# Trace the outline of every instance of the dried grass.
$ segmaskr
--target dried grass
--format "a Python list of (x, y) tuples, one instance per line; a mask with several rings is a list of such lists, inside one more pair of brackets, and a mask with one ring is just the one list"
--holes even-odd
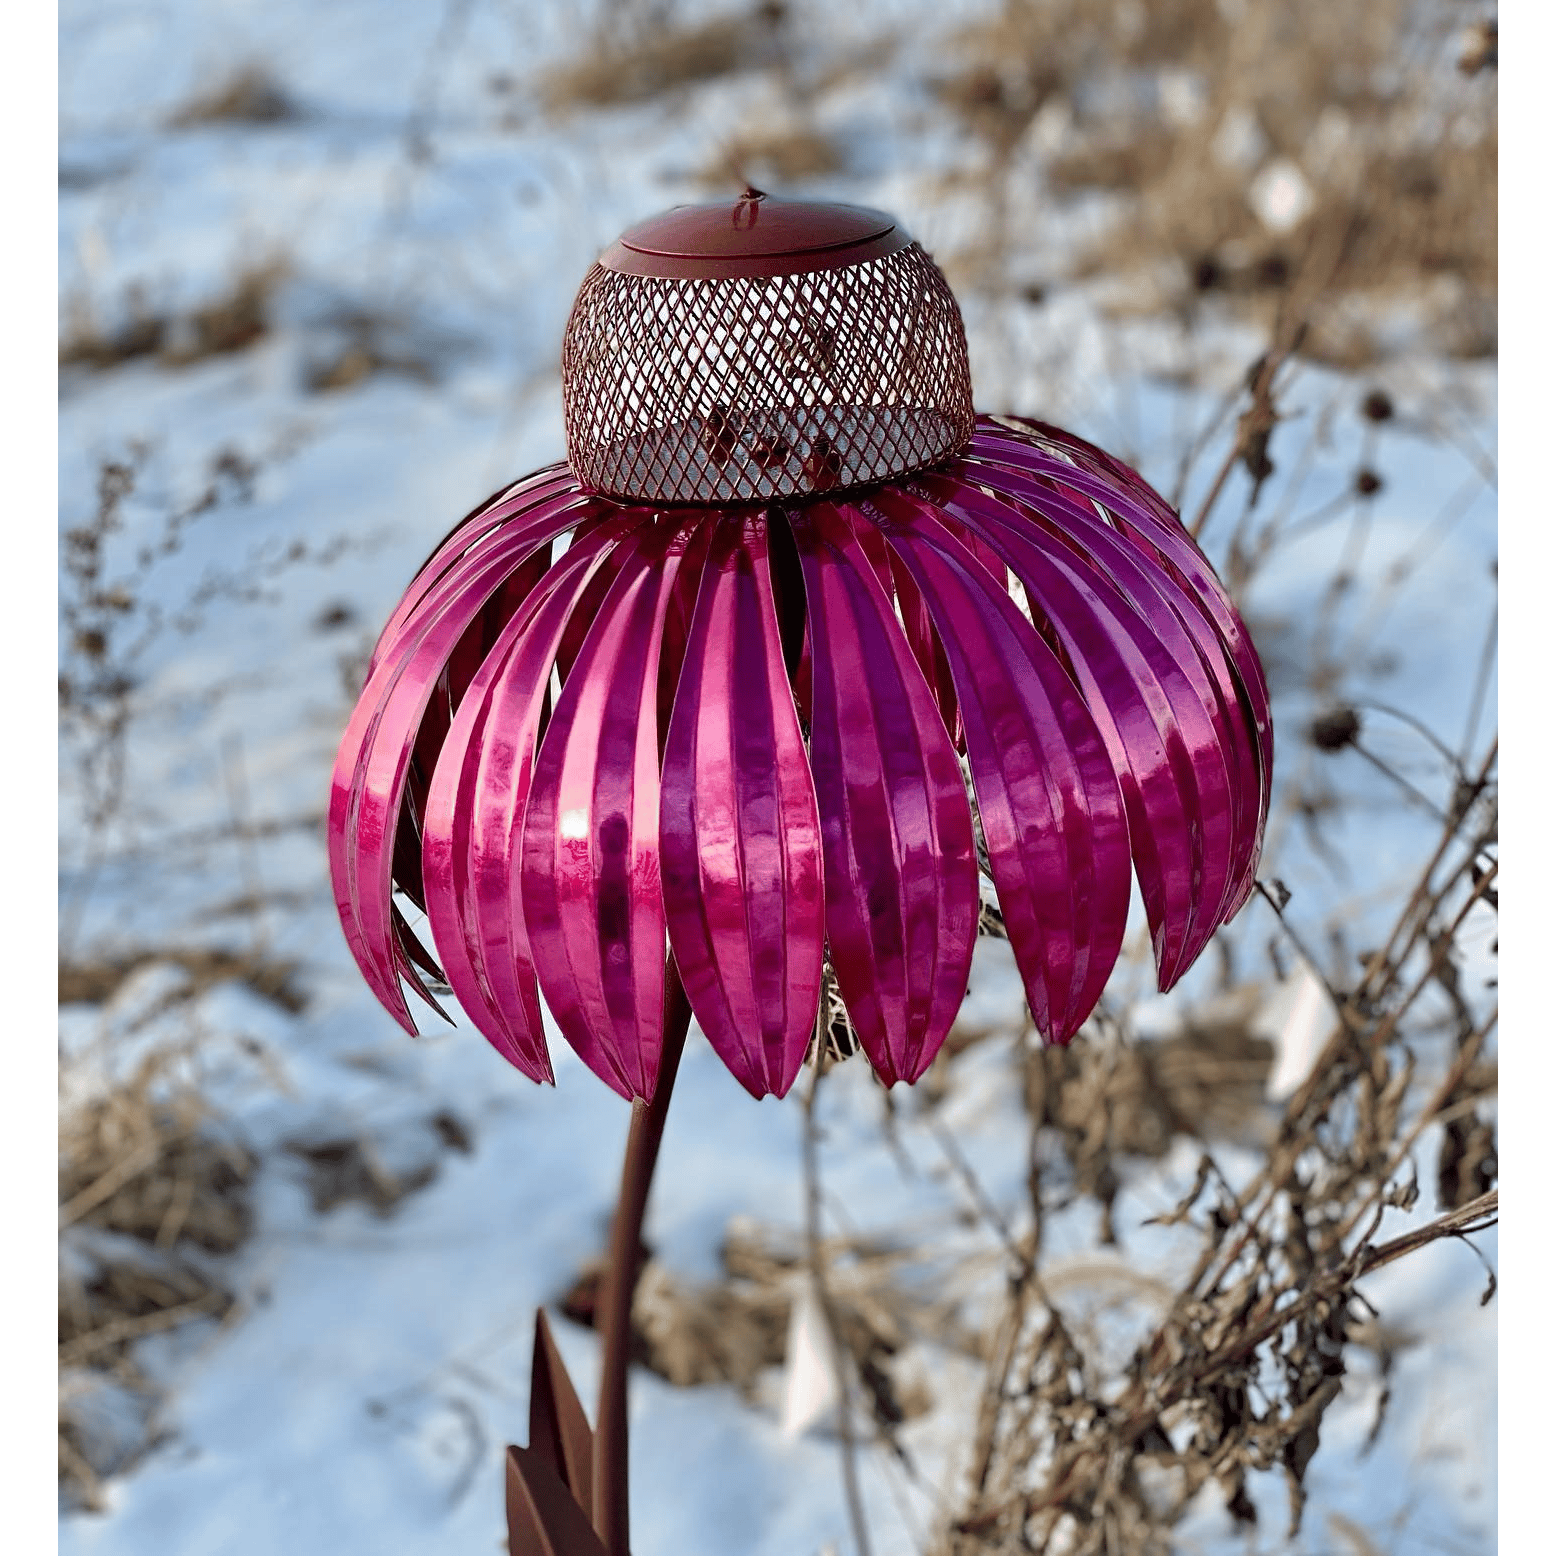
[(166, 947), (102, 958), (60, 962), (58, 978), (59, 1004), (103, 1004), (138, 970), (150, 964), (171, 964), (187, 975), (177, 994), (180, 1000), (193, 999), (218, 984), (236, 981), (293, 1015), (306, 1008), (306, 997), (297, 981), (298, 967), (294, 961), (275, 959), (256, 949), (241, 951), (218, 947)]
[(224, 124), (269, 126), (296, 121), (304, 116), (297, 103), (268, 67), (259, 62), (248, 62), (240, 65), (173, 113), (168, 121), (171, 128), (185, 129)]
[(461, 350), (465, 344), (453, 334), (424, 325), (410, 316), (350, 305), (338, 307), (319, 330), (320, 339), (304, 372), (305, 387), (314, 394), (346, 390), (381, 375), (399, 376), (424, 385), (436, 383), (447, 358)]
[[(634, 1360), (679, 1387), (729, 1382), (753, 1398), (763, 1373), (785, 1362), (791, 1308), (811, 1276), (808, 1253), (799, 1237), (740, 1217), (730, 1223), (721, 1252), (725, 1275), (718, 1281), (695, 1285), (678, 1279), (651, 1254), (646, 1254), (634, 1300)], [(979, 1337), (958, 1320), (956, 1300), (927, 1292), (922, 1280), (905, 1280), (905, 1270), (923, 1259), (923, 1248), (882, 1244), (865, 1238), (841, 1237), (826, 1240), (824, 1250), (842, 1341), (867, 1392), (878, 1429), (889, 1440), (896, 1426), (925, 1412), (932, 1403), (922, 1377), (905, 1364), (911, 1342), (930, 1335), (938, 1343), (976, 1353)], [(596, 1261), (583, 1270), (561, 1303), (561, 1310), (575, 1321), (591, 1326), (603, 1265)]]
[(1130, 1158), (1160, 1159), (1178, 1139), (1254, 1143), (1271, 1128), (1265, 1104), (1265, 1085), (1273, 1059), (1273, 1046), (1239, 1022), (1199, 1026), (1154, 1042), (1095, 1041), (1066, 1048), (1029, 1047), (1024, 1062), (1024, 1096), (1030, 1118), (1058, 1145), (1073, 1174), (1074, 1191), (1097, 1200), (1103, 1216), (1099, 1235), (1104, 1243), (1116, 1242), (1112, 1205)]
[(723, 193), (750, 185), (784, 187), (837, 172), (844, 164), (843, 153), (835, 139), (805, 124), (790, 124), (750, 130), (736, 136), (703, 169), (698, 177), (709, 189)]
[(650, 100), (668, 92), (742, 70), (773, 63), (778, 56), (787, 10), (780, 0), (764, 0), (743, 12), (687, 23), (628, 7), (614, 9), (573, 60), (550, 69), (541, 87), (542, 103), (551, 112), (624, 105)]
[(1076, 263), (1075, 275), (1124, 277), (1136, 283), (1140, 311), (1182, 308), (1208, 292), (1268, 316), (1271, 304), (1291, 290), (1316, 253), (1324, 255), (1324, 307), (1301, 347), (1315, 359), (1352, 363), (1375, 359), (1379, 347), (1344, 307), (1351, 299), (1413, 300), (1437, 343), (1454, 356), (1495, 353), (1497, 132), (1492, 71), (1455, 69), (1453, 9), (1386, 1), (1363, 8), (1309, 14), (1276, 0), (1250, 0), (1235, 8), (1204, 0), (1141, 6), (1070, 0), (1007, 0), (997, 14), (964, 30), (953, 52), (956, 64), (935, 83), (940, 97), (982, 144), (992, 219), (985, 251), (971, 256), (972, 272), (997, 277), (1019, 235), (1005, 229), (1013, 179), (1028, 177), (1019, 149), (1037, 144), (1048, 187), (1060, 198), (1084, 192), (1110, 195), (1114, 216)]
[(168, 367), (184, 367), (216, 357), (246, 351), (271, 334), (276, 296), (290, 270), (280, 258), (271, 257), (241, 266), (221, 292), (184, 312), (155, 309), (140, 289), (131, 289), (121, 321), (104, 325), (87, 305), (78, 303), (69, 309), (58, 352), (59, 367), (101, 372), (134, 360), (154, 359)]
[[(122, 1049), (75, 1055), (61, 1063), (59, 1325), (61, 1490), (68, 1504), (99, 1507), (103, 1478), (129, 1469), (158, 1438), (162, 1388), (138, 1342), (204, 1319), (224, 1320), (236, 1310), (223, 1264), (250, 1236), (253, 1156), (203, 1094), (198, 1032), (187, 1046), (161, 1045), (126, 1069)], [(142, 658), (164, 630), (185, 631), (217, 600), (256, 597), (266, 578), (308, 556), (308, 548), (208, 569), (183, 603), (152, 586), (154, 571), (183, 548), (187, 527), (227, 506), (251, 501), (260, 460), (229, 446), (213, 451), (198, 490), (147, 528), (124, 511), (136, 494), (152, 450), (137, 444), (100, 467), (96, 511), (62, 536), (60, 714), (62, 745), (83, 823), (77, 876), (89, 890), (95, 863), (111, 850), (128, 791), (129, 735), (137, 713)], [(82, 891), (61, 917), (60, 1004), (110, 1006), (130, 979), (153, 965), (176, 971), (164, 989), (118, 1021), (117, 1034), (142, 1052), (155, 1024), (219, 984), (238, 983), (292, 1015), (306, 1006), (295, 962), (271, 954), (258, 928), (246, 948), (184, 944), (71, 954)], [(233, 817), (218, 839), (247, 849), (261, 835), (235, 797)], [(248, 918), (262, 900), (252, 885), (232, 911)], [(213, 314), (199, 316), (208, 341), (227, 327)]]
[[(60, 1478), (66, 1498), (89, 1508), (100, 1506), (102, 1477), (125, 1470), (153, 1441), (159, 1388), (133, 1359), (134, 1341), (204, 1318), (226, 1319), (235, 1302), (214, 1261), (242, 1246), (252, 1230), (249, 1190), (255, 1159), (213, 1113), (178, 1055), (164, 1049), (149, 1054), (129, 1076), (99, 1086), (62, 1112), (59, 1142), (61, 1246), (59, 1292)], [(93, 1402), (109, 1381), (141, 1403), (133, 1429), (105, 1436), (94, 1416)]]
[(390, 1215), (403, 1200), (433, 1183), (440, 1173), (443, 1157), (450, 1150), (467, 1153), (474, 1147), (466, 1125), (453, 1114), (442, 1110), (427, 1121), (424, 1129), (402, 1132), (392, 1147), (367, 1132), (294, 1139), (284, 1143), (284, 1149), (303, 1164), (313, 1209), (321, 1216), (349, 1203), (361, 1203), (379, 1217)]

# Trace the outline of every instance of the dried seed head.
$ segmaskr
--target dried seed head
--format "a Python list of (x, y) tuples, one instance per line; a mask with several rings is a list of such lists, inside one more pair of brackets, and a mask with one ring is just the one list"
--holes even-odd
[(1368, 392), (1361, 402), (1360, 412), (1364, 418), (1375, 423), (1383, 423), (1393, 418), (1394, 406), (1391, 397), (1384, 391), (1376, 389)]
[(1361, 720), (1355, 709), (1348, 707), (1339, 707), (1321, 714), (1313, 720), (1309, 728), (1309, 738), (1316, 748), (1325, 752), (1337, 752), (1352, 744), (1360, 733)]

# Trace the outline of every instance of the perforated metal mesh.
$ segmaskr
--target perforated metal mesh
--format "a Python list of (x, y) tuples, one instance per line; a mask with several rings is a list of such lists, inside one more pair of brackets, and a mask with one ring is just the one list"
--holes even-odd
[(603, 494), (659, 502), (740, 502), (816, 493), (866, 484), (924, 467), (959, 451), (973, 435), (973, 413), (965, 334), (957, 304), (939, 269), (916, 243), (895, 253), (845, 267), (791, 275), (692, 280), (629, 276), (594, 265), (579, 291), (563, 342), (563, 389), (569, 460), (580, 481)]

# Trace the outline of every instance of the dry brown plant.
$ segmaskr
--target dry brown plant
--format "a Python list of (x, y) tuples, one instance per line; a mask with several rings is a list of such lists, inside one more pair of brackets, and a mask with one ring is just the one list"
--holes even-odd
[(691, 22), (676, 17), (672, 6), (611, 5), (573, 60), (549, 71), (541, 88), (543, 104), (550, 111), (605, 107), (649, 100), (671, 91), (740, 70), (772, 64), (780, 54), (788, 9), (780, 0), (760, 0), (745, 10)]
[(67, 307), (66, 327), (59, 348), (59, 366), (66, 369), (102, 371), (136, 359), (153, 359), (168, 367), (183, 367), (215, 357), (246, 351), (268, 336), (272, 330), (276, 295), (289, 273), (286, 262), (274, 256), (239, 266), (225, 286), (210, 297), (182, 311), (154, 308), (141, 288), (130, 289), (121, 320), (108, 325), (99, 320), (90, 307), (79, 301)]
[[(152, 1052), (126, 1076), (84, 1078), (85, 1060), (67, 1067), (66, 1079), (86, 1090), (62, 1109), (59, 1143), (61, 1252), (59, 1285), (60, 1479), (66, 1497), (88, 1507), (99, 1506), (102, 1477), (125, 1470), (155, 1439), (160, 1387), (135, 1359), (135, 1341), (203, 1319), (226, 1319), (234, 1299), (220, 1273), (219, 1256), (230, 1255), (249, 1237), (252, 1221), (248, 1190), (255, 1163), (251, 1153), (214, 1114), (184, 1056), (163, 1048)], [(106, 1386), (139, 1402), (131, 1426), (105, 1431), (97, 1407)]]
[(1494, 49), (1471, 71), (1455, 67), (1464, 8), (1381, 0), (1363, 7), (1314, 12), (1273, 0), (1181, 0), (1149, 5), (1066, 0), (1007, 0), (996, 14), (965, 29), (935, 87), (984, 150), (972, 173), (988, 185), (990, 222), (983, 253), (969, 257), (973, 273), (995, 278), (1021, 235), (1010, 227), (1014, 180), (1031, 179), (1033, 145), (1051, 195), (1104, 194), (1110, 212), (1073, 274), (1129, 278), (1139, 312), (1184, 309), (1211, 293), (1268, 320), (1317, 250), (1326, 254), (1322, 309), (1313, 314), (1301, 351), (1312, 358), (1355, 367), (1376, 359), (1380, 346), (1368, 301), (1411, 301), (1440, 347), (1455, 356), (1486, 356), (1495, 351), (1497, 137)]
[[(1267, 1051), (1236, 1027), (1148, 1043), (1096, 1040), (1067, 1052), (1023, 1051), (1030, 1132), (1028, 1229), (1018, 1241), (996, 1215), (985, 1216), (1011, 1262), (1011, 1278), (960, 1504), (948, 1515), (935, 1556), (1037, 1551), (1079, 1556), (1174, 1550), (1172, 1530), (1207, 1484), (1218, 1489), (1234, 1520), (1255, 1520), (1248, 1477), (1267, 1471), (1285, 1475), (1294, 1537), (1305, 1506), (1304, 1476), (1357, 1348), (1375, 1350), (1386, 1373), (1391, 1345), (1360, 1284), (1367, 1274), (1442, 1239), (1465, 1240), (1496, 1222), (1495, 1007), (1461, 979), (1466, 924), (1497, 907), (1497, 748), (1495, 737), (1469, 762), (1422, 726), (1449, 768), (1449, 792), (1439, 802), (1389, 767), (1367, 741), (1378, 710), (1339, 705), (1315, 719), (1307, 738), (1323, 760), (1359, 756), (1438, 817), (1439, 829), (1383, 943), (1350, 954), (1356, 975), (1338, 982), (1284, 919), (1285, 888), (1269, 879), (1259, 889), (1285, 950), (1325, 986), (1334, 1025), (1302, 1084), (1274, 1117), (1261, 1102)], [(1112, 1203), (1131, 1162), (1157, 1155), (1179, 1131), (1204, 1145), (1193, 1188), (1160, 1223), (1192, 1233), (1200, 1251), (1186, 1280), (1140, 1292), (1148, 1336), (1122, 1364), (1110, 1355), (1044, 1258), (1044, 1226), (1078, 1194), (1098, 1202), (1104, 1242), (1113, 1236)], [(1249, 375), (1243, 418), (1228, 461), (1249, 463), (1254, 491), (1237, 522), (1241, 582), (1267, 562), (1294, 521), (1288, 512), (1260, 528), (1260, 461), (1272, 470), (1279, 383), (1262, 358)], [(1375, 1240), (1386, 1210), (1415, 1208), (1422, 1192), (1415, 1160), (1435, 1137), (1437, 1217), (1385, 1242)], [(1253, 1173), (1228, 1173), (1216, 1159), (1217, 1134), (1260, 1150)], [(1374, 391), (1358, 407), (1370, 425), (1393, 417), (1390, 398)], [(1226, 488), (1223, 471), (1195, 524), (1216, 525)], [(1318, 685), (1330, 684), (1330, 662), (1319, 652), (1308, 669)], [(1298, 811), (1313, 801), (1297, 785), (1288, 803)]]
[(301, 110), (291, 95), (265, 64), (251, 61), (237, 66), (173, 113), (168, 121), (170, 127), (183, 129), (225, 124), (268, 126), (294, 121), (302, 116)]
[(836, 140), (810, 125), (798, 122), (748, 130), (733, 137), (699, 174), (700, 181), (717, 195), (749, 185), (785, 187), (838, 171), (843, 165), (843, 153)]

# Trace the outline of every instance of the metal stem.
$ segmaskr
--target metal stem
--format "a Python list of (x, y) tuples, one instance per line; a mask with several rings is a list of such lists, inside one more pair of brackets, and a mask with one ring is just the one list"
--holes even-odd
[(627, 1385), (632, 1346), (631, 1307), (639, 1270), (642, 1226), (670, 1099), (692, 1012), (672, 959), (666, 969), (664, 1042), (652, 1101), (634, 1100), (623, 1167), (621, 1192), (613, 1224), (597, 1325), (603, 1344), (601, 1384), (595, 1436), (593, 1524), (610, 1556), (629, 1556), (628, 1534), (629, 1520)]

